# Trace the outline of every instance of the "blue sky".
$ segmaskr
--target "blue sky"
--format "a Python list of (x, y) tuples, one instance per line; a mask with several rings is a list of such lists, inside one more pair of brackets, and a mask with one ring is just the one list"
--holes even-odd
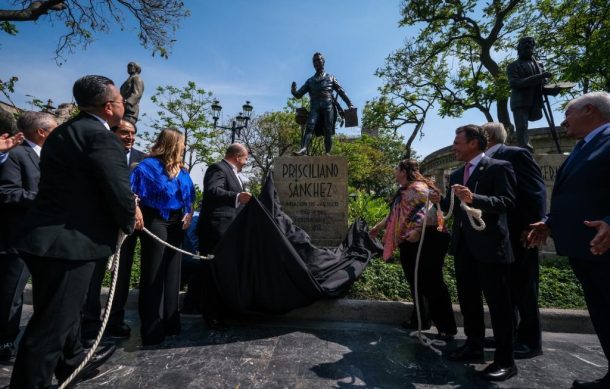
[[(133, 27), (128, 26), (124, 32), (115, 27), (110, 34), (98, 34), (93, 44), (70, 55), (62, 66), (58, 67), (53, 58), (54, 49), (62, 29), (60, 25), (52, 26), (43, 19), (36, 23), (18, 23), (19, 34), (14, 37), (1, 34), (0, 51), (2, 57), (1, 80), (15, 74), (20, 78), (13, 99), (16, 104), (27, 108), (28, 94), (44, 100), (50, 98), (56, 103), (71, 101), (71, 86), (77, 78), (86, 74), (104, 74), (120, 85), (127, 78), (126, 65), (129, 61), (137, 61), (143, 68), (142, 75), (146, 88), (140, 107), (141, 112), (155, 113), (156, 108), (150, 99), (157, 85), (183, 86), (191, 79), (200, 87), (212, 91), (221, 102), (225, 119), (235, 115), (246, 100), (250, 100), (257, 114), (281, 109), (290, 95), (290, 83), (295, 80), (299, 86), (313, 73), (311, 57), (318, 50), (326, 56), (326, 71), (335, 75), (361, 113), (366, 101), (378, 96), (377, 88), (382, 82), (373, 74), (384, 62), (385, 57), (400, 46), (417, 30), (398, 27), (400, 0), (313, 0), (303, 1), (281, 0), (186, 1), (186, 5), (191, 11), (191, 16), (183, 21), (169, 59), (152, 57), (150, 51), (140, 47)], [(431, 117), (424, 129), (426, 136), (413, 144), (419, 155), (426, 155), (452, 142), (454, 128), (467, 122), (482, 123), (485, 117), (472, 110), (459, 119)], [(360, 129), (341, 130), (344, 134), (357, 135)], [(540, 122), (531, 124), (531, 128), (545, 125)], [(139, 128), (147, 127), (145, 118)]]

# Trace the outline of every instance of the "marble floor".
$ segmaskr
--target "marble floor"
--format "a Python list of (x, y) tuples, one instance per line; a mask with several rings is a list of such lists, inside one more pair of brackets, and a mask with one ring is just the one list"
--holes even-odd
[[(598, 378), (607, 372), (607, 362), (594, 335), (544, 333), (544, 355), (533, 359), (517, 361), (519, 374), (511, 380), (497, 384), (491, 384), (479, 378), (477, 372), (485, 368), (483, 364), (466, 365), (449, 361), (419, 344), (418, 340), (396, 326), (347, 322), (299, 321), (270, 317), (232, 320), (230, 329), (225, 332), (210, 331), (205, 329), (200, 318), (195, 316), (182, 316), (183, 331), (181, 335), (167, 338), (163, 344), (153, 347), (141, 347), (139, 338), (137, 314), (130, 310), (127, 320), (133, 329), (132, 338), (118, 343), (118, 352), (101, 368), (98, 377), (77, 386), (82, 388), (316, 388), (569, 388), (575, 378)], [(0, 387), (9, 383), (11, 365), (0, 365)], [(445, 352), (458, 346), (464, 336), (458, 336), (458, 340), (440, 348)], [(485, 350), (488, 363), (493, 357), (493, 350)]]

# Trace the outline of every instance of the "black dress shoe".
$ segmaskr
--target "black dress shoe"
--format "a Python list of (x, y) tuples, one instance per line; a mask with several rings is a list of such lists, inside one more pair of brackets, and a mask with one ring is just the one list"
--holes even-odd
[(610, 379), (604, 379), (600, 379), (592, 381), (574, 380), (572, 387), (574, 389), (606, 389), (610, 388)]
[(0, 345), (0, 361), (5, 362), (9, 362), (15, 355), (15, 350), (14, 345), (11, 341), (6, 343)]
[(112, 337), (125, 339), (130, 337), (131, 329), (126, 323), (121, 323), (119, 324), (108, 325), (106, 329), (106, 333)]
[(517, 368), (515, 364), (511, 366), (506, 367), (498, 365), (494, 362), (485, 368), (482, 372), (482, 378), (491, 381), (504, 381), (516, 375), (517, 373)]
[(482, 347), (474, 347), (468, 344), (464, 344), (464, 345), (458, 348), (448, 355), (448, 359), (451, 361), (460, 362), (480, 362), (484, 361), (484, 353)]
[(531, 348), (527, 345), (522, 343), (518, 343), (514, 345), (513, 352), (515, 359), (527, 359), (532, 358), (536, 356), (542, 355), (543, 353), (541, 348)]
[[(96, 352), (88, 363), (84, 367), (75, 377), (67, 387), (68, 388), (74, 387), (79, 383), (90, 379), (95, 377), (99, 372), (98, 368), (106, 362), (113, 354), (116, 350), (116, 345), (107, 345), (101, 349)], [(63, 377), (57, 377), (60, 383), (64, 382), (70, 375)]]

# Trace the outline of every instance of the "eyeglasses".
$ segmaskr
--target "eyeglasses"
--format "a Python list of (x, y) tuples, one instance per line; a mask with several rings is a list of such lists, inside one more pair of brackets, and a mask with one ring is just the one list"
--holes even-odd
[(126, 100), (124, 99), (118, 101), (112, 100), (111, 100), (104, 102), (102, 106), (104, 106), (108, 103), (120, 103), (124, 105), (126, 104)]

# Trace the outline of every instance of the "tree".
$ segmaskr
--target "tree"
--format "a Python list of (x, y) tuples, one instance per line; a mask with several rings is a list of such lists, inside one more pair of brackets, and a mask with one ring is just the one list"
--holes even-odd
[(371, 193), (377, 196), (389, 196), (394, 190), (394, 180), (393, 169), (403, 157), (403, 137), (395, 134), (390, 130), (380, 130), (379, 136), (369, 136), (365, 134), (358, 138), (349, 138), (343, 135), (337, 135), (332, 154), (346, 156), (348, 165), (348, 184), (352, 189)]
[(291, 151), (298, 149), (301, 136), (301, 131), (299, 126), (295, 121), (295, 113), (289, 102), (283, 111), (269, 112), (255, 118), (248, 127), (242, 130), (239, 140), (250, 150), (250, 159), (251, 171), (261, 185), (262, 185), (273, 165), (275, 158), (288, 154)]
[(509, 92), (504, 63), (495, 59), (501, 53), (516, 46), (517, 34), (526, 33), (535, 15), (529, 0), (492, 0), (482, 7), (477, 0), (409, 0), (402, 2), (400, 26), (421, 27), (417, 36), (407, 40), (404, 47), (391, 54), (382, 68), (378, 69), (377, 74), (384, 79), (387, 88), (398, 96), (425, 95), (428, 102), (438, 102), (440, 116), (459, 116), (466, 110), (477, 109), (489, 120), (494, 120), (491, 111), (492, 103), (496, 103), (498, 120), (504, 123), (507, 128), (512, 128), (508, 110), (508, 98)]
[[(189, 81), (186, 86), (180, 88), (173, 86), (157, 86), (155, 94), (150, 98), (160, 109), (157, 113), (158, 118), (153, 121), (152, 127), (159, 131), (164, 128), (170, 127), (177, 128), (184, 132), (185, 138), (185, 165), (189, 171), (198, 164), (203, 163), (209, 164), (213, 162), (219, 150), (218, 146), (215, 140), (221, 131), (212, 129), (207, 117), (213, 100), (211, 92), (206, 91), (202, 88), (198, 88), (195, 82)], [(148, 142), (153, 142), (156, 135), (145, 133), (142, 138)]]
[(556, 79), (575, 82), (579, 84), (577, 90), (572, 91), (573, 94), (586, 93), (593, 90), (604, 90), (610, 92), (610, 35), (610, 3), (606, 0), (541, 0), (538, 5), (541, 16), (540, 21), (536, 24), (535, 33), (538, 45), (546, 56), (546, 65)]
[(77, 47), (85, 47), (93, 41), (96, 33), (109, 32), (112, 24), (116, 24), (122, 30), (128, 26), (127, 19), (133, 17), (133, 23), (137, 25), (139, 42), (146, 48), (151, 48), (154, 56), (157, 53), (164, 58), (168, 57), (170, 47), (174, 41), (174, 34), (179, 25), (180, 21), (190, 14), (181, 0), (39, 0), (35, 1), (27, 0), (12, 0), (14, 9), (0, 9), (0, 30), (12, 35), (16, 35), (18, 30), (15, 22), (37, 21), (43, 16), (50, 22), (59, 22), (65, 26), (65, 31), (59, 39), (55, 52), (55, 59), (59, 62), (64, 61), (64, 53), (72, 53)]

